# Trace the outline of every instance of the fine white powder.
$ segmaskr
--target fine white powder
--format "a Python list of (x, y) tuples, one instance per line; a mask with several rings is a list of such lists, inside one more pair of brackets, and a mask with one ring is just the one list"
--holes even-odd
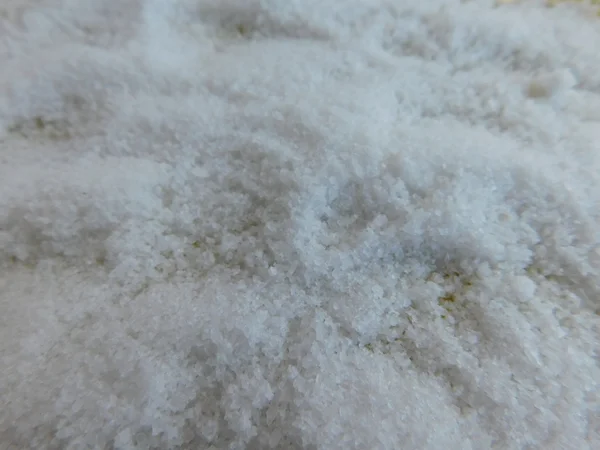
[(0, 449), (99, 449), (482, 450), (598, 450), (600, 446), (600, 22), (592, 3), (546, 5), (541, 1), (378, 0), (3, 0), (0, 6)]

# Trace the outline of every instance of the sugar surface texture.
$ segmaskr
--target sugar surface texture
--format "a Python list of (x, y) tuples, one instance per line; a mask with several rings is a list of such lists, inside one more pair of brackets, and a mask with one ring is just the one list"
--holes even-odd
[(600, 24), (589, 4), (545, 6), (539, 2), (337, 0), (3, 0), (0, 13), (0, 449), (274, 449), (591, 450), (600, 448), (599, 382), (600, 270)]

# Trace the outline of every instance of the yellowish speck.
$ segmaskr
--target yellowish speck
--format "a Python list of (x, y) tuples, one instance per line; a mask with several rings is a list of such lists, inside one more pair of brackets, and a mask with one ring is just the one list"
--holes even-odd
[(456, 301), (455, 295), (453, 293), (449, 293), (441, 297), (440, 298), (440, 302), (452, 302), (452, 303)]

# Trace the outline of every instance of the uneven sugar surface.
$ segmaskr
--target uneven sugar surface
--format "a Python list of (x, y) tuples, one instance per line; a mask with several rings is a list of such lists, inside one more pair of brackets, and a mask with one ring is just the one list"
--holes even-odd
[(3, 0), (0, 15), (0, 449), (225, 449), (590, 450), (600, 448), (600, 315), (600, 24), (594, 3), (360, 0)]

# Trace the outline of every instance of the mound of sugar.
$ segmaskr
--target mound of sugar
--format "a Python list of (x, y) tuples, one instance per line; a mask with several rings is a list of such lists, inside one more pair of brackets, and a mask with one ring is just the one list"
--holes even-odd
[(600, 449), (599, 349), (600, 339), (600, 22), (565, 4), (549, 9), (536, 1), (496, 5), (492, 2), (343, 0), (5, 0), (0, 8), (0, 272), (0, 448), (72, 449), (87, 448), (128, 449)]

